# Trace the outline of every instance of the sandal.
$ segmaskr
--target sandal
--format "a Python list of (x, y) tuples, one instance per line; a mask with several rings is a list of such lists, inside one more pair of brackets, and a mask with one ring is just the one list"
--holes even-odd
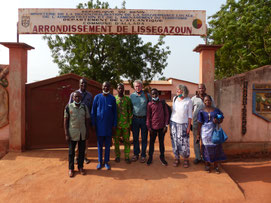
[(180, 164), (180, 160), (179, 159), (175, 159), (173, 163), (173, 166), (176, 167)]
[(184, 168), (188, 168), (189, 166), (189, 160), (184, 160), (183, 166)]
[(133, 156), (131, 161), (134, 162), (136, 162), (138, 160), (138, 156), (136, 155)]

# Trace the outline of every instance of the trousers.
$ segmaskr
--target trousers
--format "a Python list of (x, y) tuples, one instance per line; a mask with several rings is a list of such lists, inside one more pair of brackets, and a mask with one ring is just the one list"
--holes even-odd
[(75, 147), (77, 143), (78, 145), (78, 149), (79, 153), (78, 160), (78, 169), (84, 168), (83, 167), (83, 165), (85, 153), (83, 152), (85, 152), (85, 148), (86, 144), (85, 145), (85, 140), (74, 141), (70, 140), (69, 143), (69, 168), (70, 170), (74, 170), (74, 163), (75, 151)]
[(112, 136), (97, 136), (98, 152), (98, 162), (103, 163), (103, 146), (105, 146), (104, 161), (106, 163), (108, 163), (110, 158), (110, 148)]
[(134, 149), (134, 155), (139, 156), (140, 151), (139, 142), (139, 130), (141, 130), (141, 150), (141, 157), (146, 157), (147, 139), (148, 132), (146, 124), (146, 117), (144, 118), (137, 118), (133, 117), (132, 124), (133, 141)]
[(125, 159), (127, 159), (129, 158), (130, 150), (130, 139), (129, 141), (130, 135), (130, 129), (128, 128), (117, 128), (116, 131), (116, 133), (113, 138), (114, 138), (115, 154), (116, 157), (120, 157), (120, 138), (123, 137), (124, 145), (124, 153)]
[(197, 143), (196, 141), (197, 139), (198, 130), (198, 126), (195, 124), (193, 124), (193, 130), (192, 128), (193, 132), (193, 139), (194, 149), (195, 157), (197, 160), (201, 160), (201, 155), (200, 142)]
[(164, 144), (164, 140), (165, 132), (164, 134), (163, 129), (159, 129), (157, 130), (153, 130), (150, 134), (149, 152), (149, 156), (152, 157), (154, 152), (154, 144), (157, 136), (158, 134), (159, 142), (160, 158), (163, 157), (164, 157), (165, 148)]

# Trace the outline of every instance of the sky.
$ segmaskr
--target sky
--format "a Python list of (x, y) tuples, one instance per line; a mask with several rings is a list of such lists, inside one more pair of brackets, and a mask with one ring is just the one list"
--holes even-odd
[[(163, 72), (166, 78), (172, 77), (182, 80), (198, 83), (199, 79), (199, 53), (193, 52), (193, 49), (200, 44), (204, 44), (204, 40), (199, 36), (166, 36), (165, 41), (165, 46), (169, 46), (171, 53), (168, 58), (168, 65)], [(80, 3), (86, 3), (88, 0), (67, 0), (63, 1), (51, 0), (9, 0), (0, 6), (0, 42), (16, 42), (17, 38), (17, 30), (16, 25), (18, 21), (18, 8), (75, 8)], [(59, 75), (57, 65), (52, 62), (51, 53), (46, 41), (42, 39), (42, 35), (33, 35), (29, 34), (25, 35), (21, 34), (19, 37), (19, 42), (28, 44), (36, 49), (28, 51), (28, 68), (27, 72), (28, 82), (29, 83), (46, 79)], [(214, 14), (219, 11), (222, 5), (226, 3), (226, 0), (126, 0), (126, 9), (148, 9), (171, 10), (206, 10), (206, 18)], [(9, 64), (9, 54), (8, 49), (1, 45), (0, 46), (0, 64)], [(153, 44), (157, 42), (159, 36), (140, 35), (145, 42), (152, 42)], [(121, 8), (122, 0), (107, 0), (111, 8)]]

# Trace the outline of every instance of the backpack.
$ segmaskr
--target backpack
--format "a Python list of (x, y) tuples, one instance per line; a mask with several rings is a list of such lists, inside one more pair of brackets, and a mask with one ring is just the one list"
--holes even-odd
[(170, 119), (172, 112), (172, 110), (170, 106), (164, 101), (166, 100), (162, 100), (164, 115), (164, 119), (165, 117), (165, 108), (169, 109), (168, 110), (169, 115), (169, 119)]

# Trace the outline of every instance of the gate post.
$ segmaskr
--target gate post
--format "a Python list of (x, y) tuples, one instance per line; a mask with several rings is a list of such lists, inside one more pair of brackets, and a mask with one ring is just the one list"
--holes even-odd
[(35, 48), (23, 43), (19, 43), (1, 42), (1, 44), (9, 49), (9, 84), (10, 82), (9, 91), (9, 151), (23, 151), (25, 148), (25, 84), (27, 81), (27, 51)]
[(207, 91), (207, 93), (213, 97), (214, 99), (214, 85), (215, 65), (215, 51), (222, 47), (222, 45), (208, 45), (200, 44), (192, 51), (197, 52), (201, 53), (200, 54), (200, 60), (199, 80), (199, 84), (204, 83), (206, 87)]

